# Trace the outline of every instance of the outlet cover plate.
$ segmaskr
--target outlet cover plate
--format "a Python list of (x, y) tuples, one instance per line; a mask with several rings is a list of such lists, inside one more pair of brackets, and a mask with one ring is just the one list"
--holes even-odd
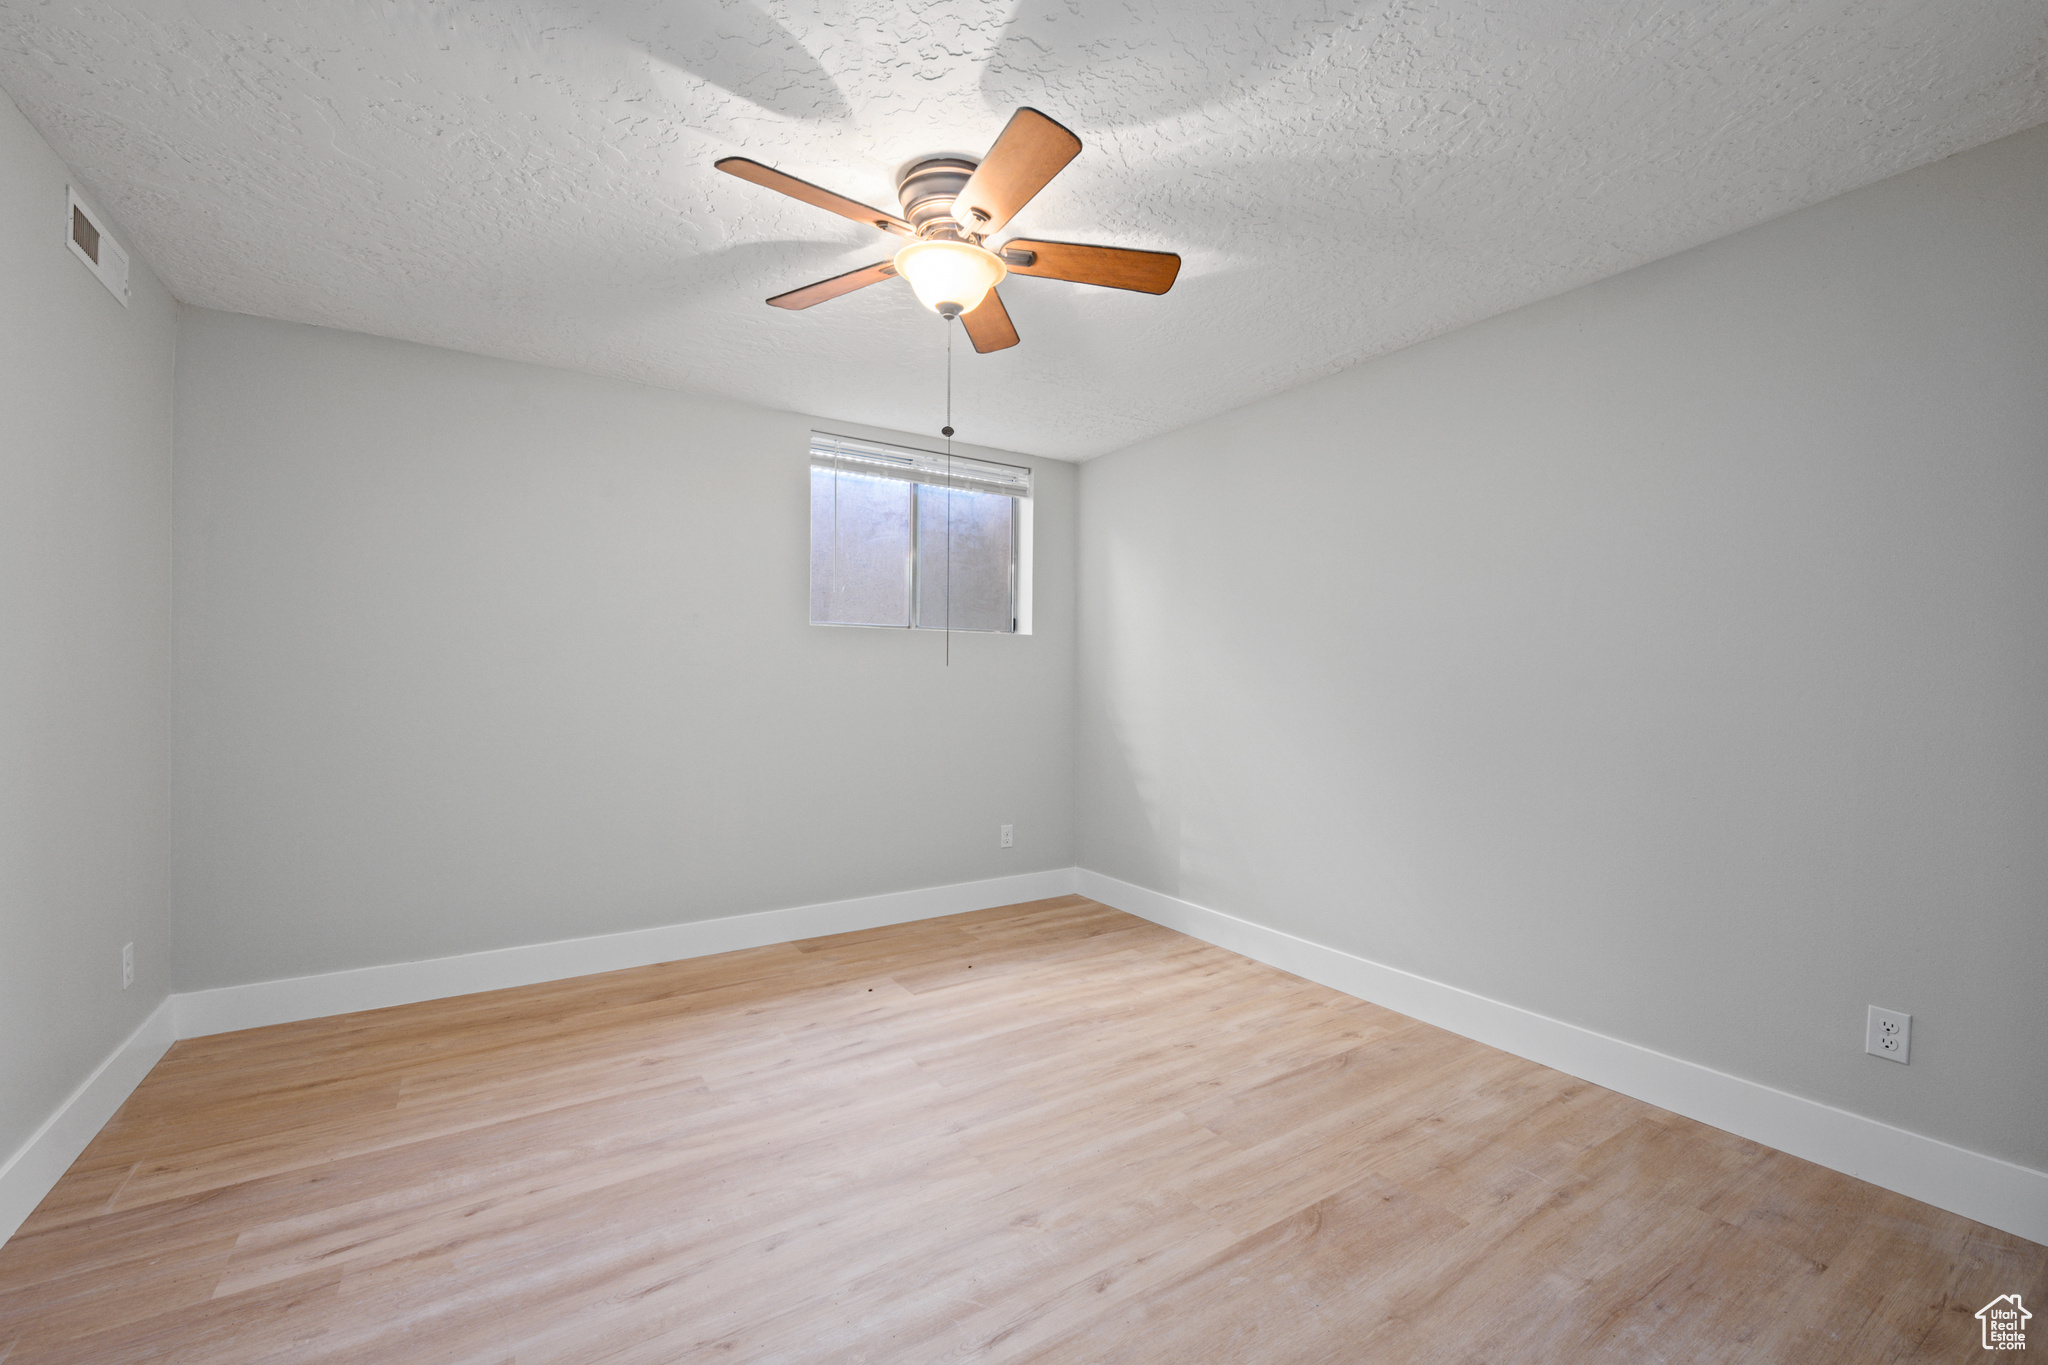
[(1903, 1064), (1909, 1064), (1911, 1014), (1884, 1009), (1873, 1005), (1868, 1007), (1866, 1037), (1866, 1053)]

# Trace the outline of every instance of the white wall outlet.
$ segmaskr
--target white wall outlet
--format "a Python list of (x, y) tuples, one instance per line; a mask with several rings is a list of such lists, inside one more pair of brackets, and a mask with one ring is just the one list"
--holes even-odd
[(131, 942), (124, 945), (122, 951), (122, 986), (124, 990), (132, 986), (134, 978), (134, 946)]
[(1009, 824), (1002, 824), (1000, 828), (1000, 847), (1008, 848), (1014, 845), (1013, 826)]
[(1911, 1014), (1884, 1009), (1874, 1006), (1868, 1006), (1866, 1042), (1866, 1050), (1869, 1054), (1904, 1064), (1909, 1063)]

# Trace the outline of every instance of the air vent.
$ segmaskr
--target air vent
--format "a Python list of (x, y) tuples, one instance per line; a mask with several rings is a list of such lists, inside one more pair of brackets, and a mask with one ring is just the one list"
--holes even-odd
[(66, 238), (69, 248), (125, 307), (129, 301), (129, 257), (110, 235), (98, 215), (79, 198), (75, 189), (67, 186), (67, 211)]

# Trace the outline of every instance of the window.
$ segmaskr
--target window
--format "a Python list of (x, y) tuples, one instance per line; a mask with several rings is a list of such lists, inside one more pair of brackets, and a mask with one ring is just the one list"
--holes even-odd
[(813, 432), (811, 447), (811, 619), (812, 623), (1013, 633), (1019, 630), (1022, 566), (1032, 485), (1030, 469)]

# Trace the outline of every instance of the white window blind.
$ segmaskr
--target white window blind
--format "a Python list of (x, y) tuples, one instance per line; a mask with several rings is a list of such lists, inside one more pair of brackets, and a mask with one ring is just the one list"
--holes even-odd
[(811, 439), (811, 464), (814, 469), (1022, 499), (1032, 497), (1031, 469), (964, 457), (941, 454), (814, 432)]

